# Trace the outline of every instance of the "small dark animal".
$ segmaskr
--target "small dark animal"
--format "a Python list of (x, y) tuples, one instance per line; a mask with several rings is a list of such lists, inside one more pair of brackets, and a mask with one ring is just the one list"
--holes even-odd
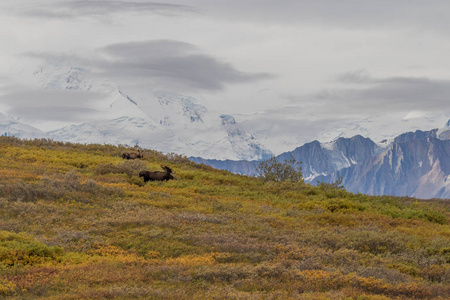
[(166, 170), (164, 172), (158, 171), (151, 171), (153, 172), (147, 171), (140, 171), (139, 176), (144, 178), (144, 182), (153, 181), (167, 181), (175, 178), (171, 175), (172, 171), (169, 167), (165, 166), (161, 166), (163, 170)]
[(139, 151), (138, 149), (138, 153), (129, 153), (127, 152), (123, 153), (121, 157), (124, 159), (136, 159), (143, 158), (144, 155), (143, 154), (140, 149)]

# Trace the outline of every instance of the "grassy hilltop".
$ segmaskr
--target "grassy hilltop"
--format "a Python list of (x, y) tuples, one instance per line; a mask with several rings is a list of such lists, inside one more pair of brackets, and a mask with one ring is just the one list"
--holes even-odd
[[(446, 299), (450, 293), (450, 202), (441, 200), (423, 201), (409, 198), (379, 197), (352, 194), (331, 185), (316, 187), (301, 183), (285, 182), (265, 182), (260, 179), (241, 176), (195, 164), (178, 155), (166, 155), (146, 149), (142, 160), (122, 160), (120, 154), (134, 149), (104, 145), (82, 145), (39, 140), (25, 141), (9, 137), (0, 137), (0, 298), (14, 299), (277, 299)], [(166, 165), (173, 169), (178, 181), (144, 183), (137, 173), (142, 170), (161, 170), (160, 165)]]

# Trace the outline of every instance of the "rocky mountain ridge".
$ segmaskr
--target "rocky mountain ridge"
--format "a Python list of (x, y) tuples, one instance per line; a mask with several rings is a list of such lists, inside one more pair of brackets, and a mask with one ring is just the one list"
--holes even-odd
[[(353, 192), (375, 195), (384, 195), (407, 196), (422, 198), (450, 198), (450, 141), (449, 136), (450, 130), (447, 126), (439, 130), (407, 132), (397, 137), (389, 144), (377, 144), (368, 138), (358, 135), (351, 138), (339, 138), (333, 142), (321, 144), (317, 141), (310, 142), (289, 152), (277, 156), (278, 160), (283, 161), (292, 156), (298, 161), (302, 161), (302, 170), (305, 181), (315, 184), (319, 181), (333, 182), (340, 178), (346, 189)], [(229, 161), (207, 160), (199, 158), (190, 158), (195, 162), (207, 164), (220, 169), (226, 169), (232, 172), (255, 176), (255, 166), (260, 162), (256, 161)]]

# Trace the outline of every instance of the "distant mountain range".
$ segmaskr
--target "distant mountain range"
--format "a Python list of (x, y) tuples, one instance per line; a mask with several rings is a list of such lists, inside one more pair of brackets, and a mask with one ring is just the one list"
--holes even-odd
[[(315, 184), (319, 181), (335, 182), (340, 176), (346, 189), (353, 192), (375, 195), (384, 195), (407, 196), (422, 198), (450, 198), (450, 120), (443, 129), (437, 130), (408, 132), (397, 137), (391, 142), (377, 144), (370, 139), (358, 135), (351, 138), (339, 138), (331, 143), (310, 142), (292, 151), (283, 153), (277, 156), (278, 161), (283, 161), (292, 156), (298, 161), (302, 161), (302, 170), (305, 181)], [(192, 161), (206, 164), (219, 169), (225, 169), (235, 173), (250, 175), (255, 175), (255, 167), (260, 161), (209, 160), (191, 156)]]
[[(448, 118), (445, 112), (437, 116), (414, 112), (392, 122), (392, 116), (375, 116), (376, 119), (367, 118), (356, 122), (343, 123), (341, 127), (322, 131), (316, 138), (322, 141), (329, 141), (336, 137), (341, 137), (331, 142), (323, 143), (316, 141), (304, 143), (313, 139), (307, 130), (300, 130), (293, 119), (288, 121), (291, 127), (284, 129), (283, 124), (272, 125), (270, 121), (264, 120), (264, 114), (233, 115), (222, 113), (192, 97), (161, 91), (136, 89), (132, 85), (120, 86), (112, 79), (107, 80), (93, 76), (91, 71), (59, 62), (43, 65), (21, 73), (18, 80), (32, 85), (37, 94), (29, 93), (40, 102), (50, 104), (44, 110), (52, 111), (52, 103), (56, 111), (76, 109), (81, 112), (96, 111), (96, 117), (82, 122), (70, 122), (70, 125), (47, 127), (24, 116), (6, 113), (9, 108), (0, 103), (0, 135), (9, 135), (24, 138), (49, 138), (68, 142), (137, 145), (167, 153), (172, 152), (192, 157), (192, 160), (237, 173), (255, 175), (255, 164), (274, 155), (283, 160), (292, 154), (302, 165), (305, 180), (314, 183), (320, 180), (331, 182), (342, 176), (345, 187), (350, 191), (375, 194), (405, 195), (426, 198), (436, 197), (449, 198), (449, 160), (450, 121), (443, 129), (424, 132), (405, 133), (395, 138), (393, 133), (419, 129)], [(67, 96), (74, 97), (68, 108), (58, 101)], [(86, 96), (92, 96), (95, 100), (85, 101)], [(293, 151), (284, 152), (302, 144)], [(373, 137), (374, 141), (360, 135)], [(383, 133), (385, 129), (392, 129), (387, 133)], [(356, 134), (351, 138), (342, 137)], [(48, 95), (52, 100), (44, 99)], [(24, 108), (29, 112), (33, 108)]]

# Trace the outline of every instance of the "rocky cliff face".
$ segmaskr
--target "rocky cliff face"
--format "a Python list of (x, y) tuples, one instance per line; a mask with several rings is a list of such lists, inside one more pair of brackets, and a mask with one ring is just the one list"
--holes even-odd
[(386, 150), (365, 163), (346, 170), (342, 170), (337, 173), (343, 177), (346, 188), (351, 191), (360, 192), (377, 195), (383, 194), (403, 196), (411, 196), (421, 198), (430, 198), (434, 197), (445, 198), (450, 198), (450, 181), (448, 183), (450, 171), (450, 140), (444, 140), (438, 139), (436, 134), (437, 130), (426, 132), (418, 131), (401, 135), (394, 140)]
[[(295, 149), (277, 156), (280, 161), (284, 161), (292, 156), (298, 161), (302, 162), (303, 175), (306, 181), (314, 184), (318, 181), (333, 182), (342, 176), (344, 186), (349, 191), (375, 195), (384, 195), (407, 196), (422, 198), (450, 198), (450, 146), (449, 131), (446, 127), (440, 130), (408, 132), (397, 137), (389, 144), (377, 145), (371, 140), (358, 135), (351, 138), (340, 138), (330, 143), (322, 144), (317, 141), (313, 141)], [(236, 173), (255, 175), (254, 166), (259, 162), (253, 161), (209, 161), (196, 158), (196, 161), (205, 163), (217, 168), (229, 170)]]
[(297, 148), (293, 151), (284, 153), (277, 157), (282, 161), (288, 159), (291, 155), (298, 161), (302, 162), (303, 175), (306, 181), (322, 180), (327, 181), (335, 177), (334, 174), (338, 171), (346, 168), (350, 168), (355, 165), (364, 163), (367, 158), (374, 156), (377, 151), (377, 147), (374, 142), (367, 138), (358, 135), (351, 138), (340, 138), (332, 142), (324, 144), (314, 141)]

